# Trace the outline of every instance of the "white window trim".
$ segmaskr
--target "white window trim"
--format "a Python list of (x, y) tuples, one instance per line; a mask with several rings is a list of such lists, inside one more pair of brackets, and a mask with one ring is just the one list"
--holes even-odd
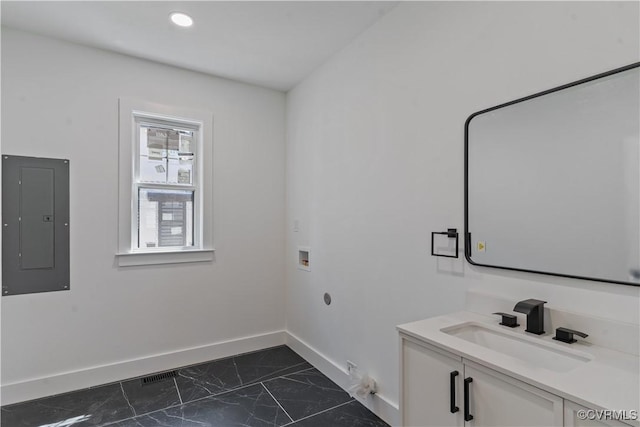
[[(212, 215), (213, 211), (213, 169), (213, 115), (208, 112), (157, 104), (131, 98), (119, 98), (119, 192), (118, 215), (118, 247), (116, 252), (117, 266), (129, 266), (212, 261), (214, 252)], [(199, 201), (200, 207), (196, 216), (200, 216), (201, 220), (194, 223), (194, 230), (197, 234), (194, 241), (195, 248), (143, 249), (134, 249), (133, 234), (133, 214), (137, 209), (133, 195), (134, 181), (137, 171), (137, 155), (136, 119), (138, 118), (148, 117), (178, 121), (188, 124), (197, 124), (200, 128), (198, 150), (196, 154), (196, 170), (200, 191)]]

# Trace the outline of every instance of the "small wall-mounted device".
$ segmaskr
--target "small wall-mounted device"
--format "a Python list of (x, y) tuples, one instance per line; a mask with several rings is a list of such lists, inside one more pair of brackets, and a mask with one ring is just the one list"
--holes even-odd
[(299, 247), (298, 250), (298, 257), (297, 259), (298, 265), (297, 265), (299, 269), (307, 271), (310, 271), (310, 248), (306, 247)]

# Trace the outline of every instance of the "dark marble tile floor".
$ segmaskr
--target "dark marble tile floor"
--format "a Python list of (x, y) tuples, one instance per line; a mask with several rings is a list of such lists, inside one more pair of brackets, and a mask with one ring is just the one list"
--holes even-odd
[(313, 369), (292, 374), (265, 382), (264, 385), (271, 394), (280, 404), (294, 421), (339, 405), (351, 400), (350, 395), (313, 367)]
[(65, 427), (96, 426), (123, 427), (230, 427), (234, 426), (253, 427), (291, 426), (296, 427), (388, 427), (385, 423), (289, 348), (282, 346), (177, 369), (177, 376), (152, 384), (142, 385), (139, 378), (2, 407), (0, 411), (2, 427)]

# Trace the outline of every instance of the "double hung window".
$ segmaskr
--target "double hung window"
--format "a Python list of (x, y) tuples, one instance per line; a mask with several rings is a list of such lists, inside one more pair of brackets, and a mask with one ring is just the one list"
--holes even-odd
[(169, 248), (180, 249), (198, 246), (199, 192), (197, 174), (197, 148), (198, 128), (141, 117), (136, 120), (136, 134), (138, 138), (136, 158), (136, 172), (133, 184), (134, 209), (132, 221), (132, 240), (135, 250), (148, 250), (154, 248)]
[[(211, 138), (211, 116), (205, 113), (188, 111), (126, 99), (120, 99), (120, 185), (119, 266), (162, 263), (204, 261), (212, 259), (210, 212), (211, 208), (210, 186), (205, 181), (211, 180), (211, 146), (203, 142)], [(186, 254), (202, 252), (195, 256)], [(203, 256), (204, 251), (210, 254)]]

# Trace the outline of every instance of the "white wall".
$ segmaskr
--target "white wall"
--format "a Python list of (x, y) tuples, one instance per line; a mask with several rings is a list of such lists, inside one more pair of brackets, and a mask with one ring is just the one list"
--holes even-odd
[[(638, 324), (640, 288), (471, 267), (463, 259), (451, 260), (430, 256), (430, 233), (452, 227), (463, 228), (463, 132), (465, 119), (473, 112), (640, 60), (638, 3), (584, 2), (406, 2), (400, 4), (287, 95), (287, 331), (344, 369), (347, 358), (377, 379), (383, 399), (398, 404), (398, 343), (395, 325), (464, 308), (465, 290), (477, 288), (517, 300), (533, 297), (548, 300), (550, 306)], [(295, 266), (297, 245), (311, 246), (311, 272), (299, 271)], [(330, 292), (334, 302), (327, 307), (322, 300), (323, 292)], [(293, 220), (299, 220), (300, 232), (293, 232)]]
[[(283, 93), (41, 37), (2, 28), (2, 154), (70, 158), (71, 198), (71, 291), (2, 297), (2, 382), (3, 386), (38, 378), (172, 352), (284, 329), (284, 137), (285, 97)], [(214, 228), (215, 262), (209, 263), (117, 268), (114, 257), (117, 248), (118, 182), (118, 98), (122, 96), (212, 112), (214, 117)], [(109, 379), (133, 373), (115, 369), (101, 380)], [(206, 359), (217, 355), (203, 351), (196, 356)], [(73, 388), (83, 384), (76, 382), (65, 387)]]

